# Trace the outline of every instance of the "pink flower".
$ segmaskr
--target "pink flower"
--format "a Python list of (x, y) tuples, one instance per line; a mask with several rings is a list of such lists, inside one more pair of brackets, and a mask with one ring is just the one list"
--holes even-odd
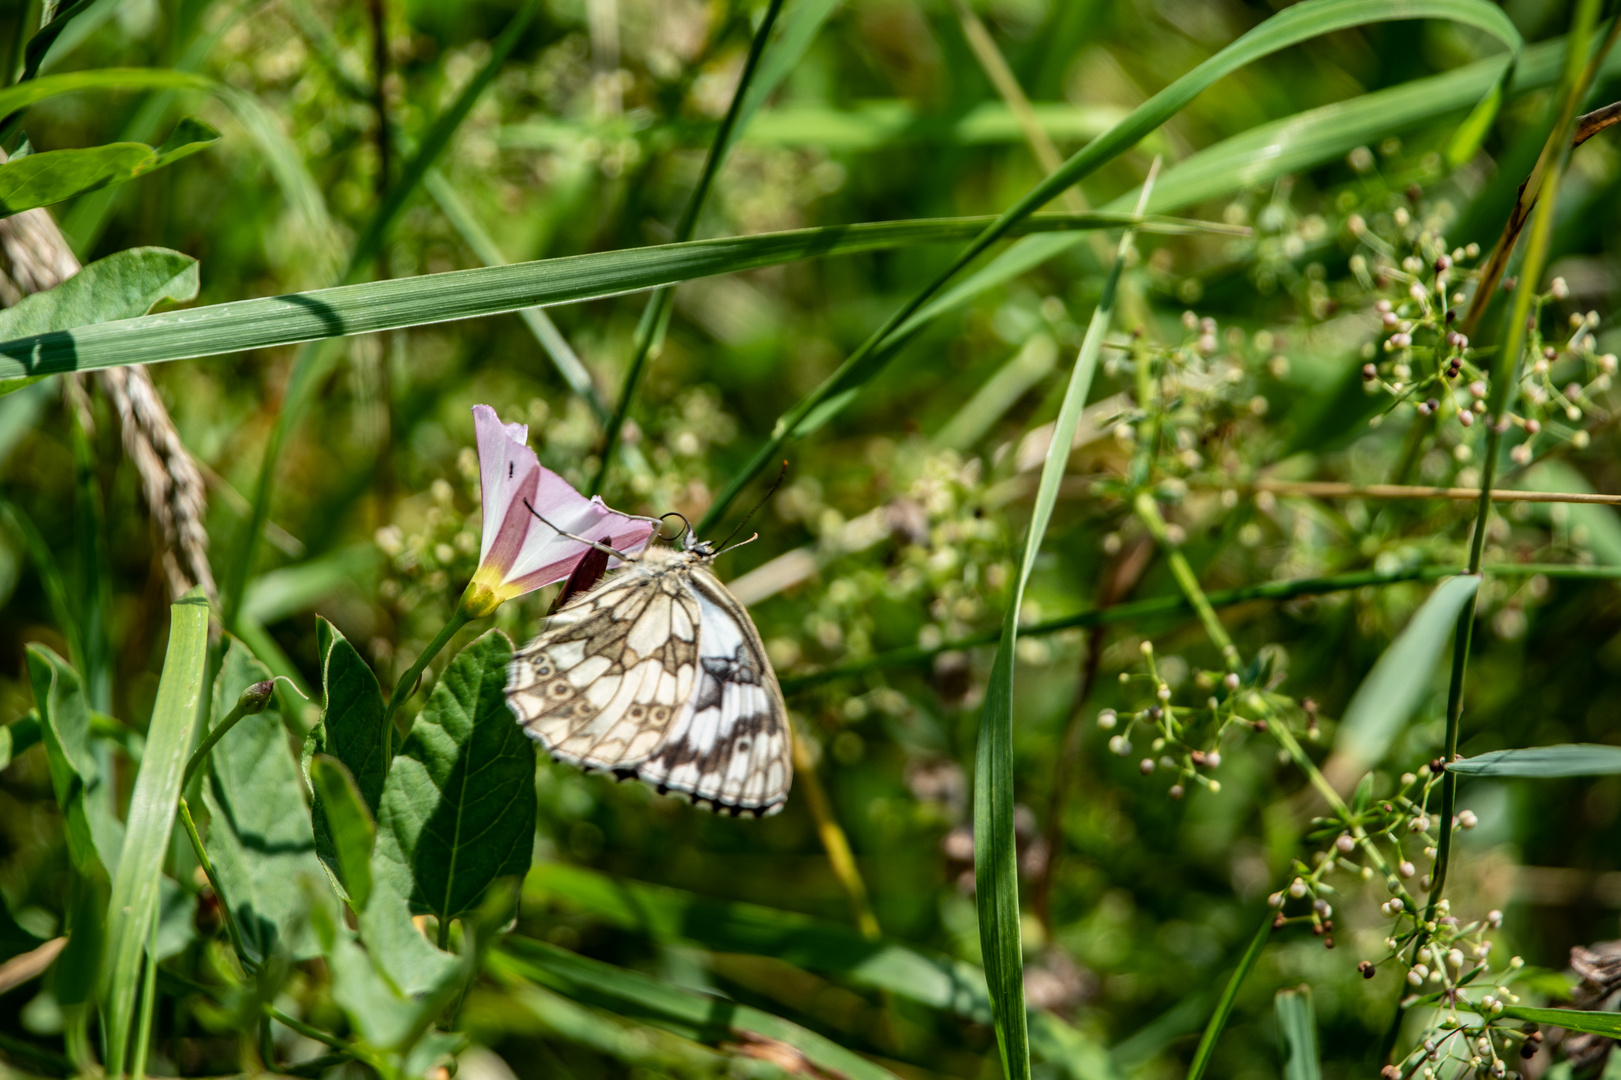
[(587, 499), (556, 474), (541, 466), (534, 451), (527, 446), (527, 424), (503, 424), (490, 406), (473, 406), (481, 478), (483, 519), (480, 563), (462, 599), (465, 610), (472, 616), (488, 615), (501, 603), (567, 577), (590, 549), (579, 541), (561, 535), (559, 531), (599, 541), (627, 554), (644, 547), (659, 524), (656, 520), (630, 516), (608, 508), (599, 497)]

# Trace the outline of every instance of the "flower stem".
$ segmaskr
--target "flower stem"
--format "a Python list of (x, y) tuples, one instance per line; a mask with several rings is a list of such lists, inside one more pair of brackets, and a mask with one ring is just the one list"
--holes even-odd
[(178, 804), (179, 816), (185, 832), (200, 866), (203, 870), (220, 906), (221, 914), (234, 949), (245, 971), (252, 975), (259, 966), (249, 957), (228, 898), (222, 889), (215, 869), (204, 847), (186, 799), (182, 795)]
[(1194, 609), (1207, 634), (1222, 652), (1224, 662), (1228, 669), (1236, 671), (1239, 665), (1239, 652), (1217, 616), (1208, 598), (1198, 583), (1197, 578), (1181, 549), (1170, 537), (1166, 524), (1155, 501), (1147, 492), (1139, 492), (1134, 501), (1134, 509), (1165, 554), (1169, 566), (1189, 605)]
[(466, 625), (472, 618), (463, 604), (458, 604), (451, 617), (438, 634), (421, 653), (398, 682), (386, 706), (384, 715), (385, 731), (385, 760), (392, 760), (392, 721), (400, 706), (411, 697), (424, 669), (462, 627)]

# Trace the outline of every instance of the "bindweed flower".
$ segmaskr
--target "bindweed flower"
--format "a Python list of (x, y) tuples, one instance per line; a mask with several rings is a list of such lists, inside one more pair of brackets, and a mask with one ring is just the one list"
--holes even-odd
[(481, 478), (483, 522), (479, 565), (464, 594), (461, 605), (470, 617), (490, 615), (501, 603), (567, 577), (590, 549), (562, 532), (603, 542), (627, 554), (644, 547), (659, 523), (652, 519), (634, 517), (608, 508), (599, 496), (587, 499), (556, 474), (541, 466), (534, 451), (527, 446), (527, 424), (503, 424), (492, 407), (478, 404), (473, 409)]

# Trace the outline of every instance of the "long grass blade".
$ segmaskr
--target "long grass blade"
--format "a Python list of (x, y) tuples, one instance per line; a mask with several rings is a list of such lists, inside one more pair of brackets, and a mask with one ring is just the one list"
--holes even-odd
[[(495, 267), (469, 269), (388, 281), (361, 283), (284, 296), (243, 300), (0, 342), (0, 378), (202, 357), (512, 312), (526, 308), (604, 298), (713, 275), (739, 272), (799, 260), (961, 240), (978, 232), (989, 218), (951, 218), (844, 225), (571, 256)], [(1093, 211), (1086, 214), (1047, 214), (1024, 221), (1014, 232), (1114, 228), (1138, 223), (1131, 216)], [(1179, 218), (1141, 221), (1143, 232), (1238, 231)]]
[(1283, 1074), (1285, 1080), (1322, 1080), (1318, 1048), (1316, 1016), (1309, 984), (1297, 988), (1280, 990), (1275, 997), (1275, 1012), (1280, 1038), (1284, 1051)]
[(1554, 778), (1621, 774), (1621, 747), (1602, 744), (1562, 744), (1550, 746), (1493, 751), (1449, 763), (1446, 767), (1448, 772), (1462, 775), (1540, 778)]
[(1234, 1008), (1239, 991), (1254, 968), (1270, 936), (1276, 912), (1268, 908), (1259, 927), (1227, 982), (1197, 1046), (1185, 1080), (1201, 1080), (1208, 1067), (1221, 1033)]
[(203, 693), (210, 608), (201, 590), (193, 590), (173, 605), (168, 647), (142, 759), (131, 798), (126, 836), (112, 888), (107, 915), (106, 976), (103, 1009), (109, 1075), (123, 1075), (143, 953), (158, 909), (160, 879), (181, 790), (182, 778)]

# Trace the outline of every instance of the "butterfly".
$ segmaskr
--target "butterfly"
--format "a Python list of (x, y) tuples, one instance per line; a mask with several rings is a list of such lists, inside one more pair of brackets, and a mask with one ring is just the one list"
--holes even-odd
[[(783, 808), (792, 779), (792, 735), (780, 686), (749, 613), (709, 569), (718, 552), (710, 542), (690, 540), (681, 548), (652, 544), (637, 555), (614, 554), (623, 567), (604, 580), (569, 597), (550, 618), (541, 635), (516, 653), (508, 669), (506, 697), (521, 726), (556, 760), (645, 782), (662, 794), (677, 794), (720, 813), (766, 816)], [(601, 572), (610, 549), (593, 542), (591, 570), (570, 579), (571, 588)]]

